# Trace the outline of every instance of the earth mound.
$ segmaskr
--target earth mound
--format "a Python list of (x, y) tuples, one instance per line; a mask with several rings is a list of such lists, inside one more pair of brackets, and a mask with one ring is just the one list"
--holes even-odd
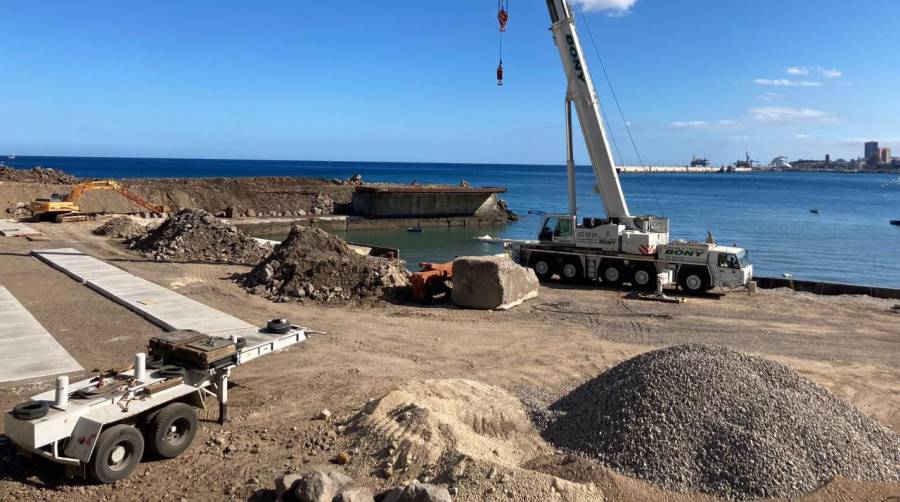
[(80, 181), (77, 177), (68, 174), (61, 170), (50, 168), (36, 167), (29, 169), (20, 169), (4, 166), (0, 166), (0, 180), (6, 181), (25, 182), (32, 182), (52, 184), (74, 184)]
[(354, 438), (355, 446), (366, 454), (355, 457), (354, 468), (366, 472), (374, 472), (393, 483), (419, 480), (452, 486), (460, 500), (508, 500), (537, 501), (556, 500), (589, 501), (601, 500), (602, 496), (595, 486), (575, 483), (520, 467), (532, 459), (552, 453), (553, 449), (540, 437), (518, 398), (499, 388), (475, 381), (459, 379), (410, 381), (368, 405), (346, 424), (348, 433)]
[(158, 260), (181, 261), (198, 261), (254, 265), (265, 258), (269, 252), (268, 248), (236, 228), (221, 221), (203, 209), (183, 209), (146, 235), (132, 240), (129, 246), (145, 255)]
[(680, 345), (639, 355), (586, 382), (549, 407), (552, 414), (542, 435), (552, 444), (606, 464), (626, 474), (679, 491), (698, 491), (728, 498), (793, 497), (813, 490), (836, 476), (860, 480), (892, 481), (900, 479), (900, 438), (845, 401), (809, 381), (782, 364), (709, 345)]
[(93, 234), (119, 239), (130, 239), (144, 235), (148, 232), (146, 227), (128, 216), (118, 216), (108, 220), (102, 225), (93, 230)]
[(295, 225), (286, 240), (275, 247), (273, 253), (242, 278), (241, 282), (248, 291), (276, 300), (299, 299), (305, 298), (322, 302), (346, 300), (375, 299), (396, 294), (409, 285), (408, 273), (395, 261), (360, 255), (348, 246), (343, 240), (320, 229)]

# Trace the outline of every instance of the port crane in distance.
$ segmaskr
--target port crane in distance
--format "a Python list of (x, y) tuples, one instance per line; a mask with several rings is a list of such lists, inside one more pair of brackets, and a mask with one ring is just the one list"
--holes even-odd
[[(562, 281), (572, 283), (598, 281), (609, 286), (619, 287), (627, 283), (634, 289), (651, 290), (661, 286), (677, 285), (686, 292), (701, 293), (717, 288), (723, 289), (746, 286), (752, 277), (753, 270), (745, 249), (716, 245), (710, 233), (706, 241), (669, 241), (669, 218), (658, 216), (636, 216), (631, 214), (623, 193), (603, 122), (600, 104), (584, 55), (571, 9), (566, 0), (547, 0), (553, 38), (558, 49), (568, 84), (565, 101), (567, 145), (568, 214), (545, 214), (537, 241), (508, 241), (507, 246), (513, 259), (520, 264), (534, 269), (539, 279), (546, 280), (558, 275)], [(602, 200), (606, 214), (605, 218), (585, 217), (579, 221), (576, 202), (572, 123), (572, 108), (576, 111), (597, 184), (595, 188)]]
[(77, 184), (66, 194), (53, 193), (49, 198), (38, 198), (28, 206), (33, 218), (37, 220), (50, 220), (58, 222), (82, 221), (88, 218), (80, 212), (79, 201), (86, 192), (100, 190), (114, 191), (136, 204), (155, 214), (163, 214), (169, 211), (167, 207), (150, 202), (129, 190), (114, 180), (96, 180)]

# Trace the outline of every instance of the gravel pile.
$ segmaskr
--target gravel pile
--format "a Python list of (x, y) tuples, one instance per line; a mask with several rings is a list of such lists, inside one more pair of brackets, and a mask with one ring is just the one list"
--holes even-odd
[(308, 299), (325, 302), (380, 298), (398, 293), (409, 284), (408, 274), (398, 262), (360, 255), (347, 246), (343, 240), (320, 229), (294, 225), (286, 240), (275, 247), (274, 252), (240, 280), (248, 291), (279, 301), (291, 299)]
[(145, 236), (132, 239), (129, 246), (145, 255), (158, 260), (216, 262), (255, 265), (265, 258), (270, 250), (265, 246), (232, 226), (222, 222), (206, 211), (198, 209), (184, 209), (163, 222), (160, 226)]
[(49, 168), (36, 167), (29, 169), (18, 169), (4, 166), (0, 166), (0, 180), (6, 181), (27, 182), (33, 182), (53, 184), (71, 184), (78, 183), (79, 179), (60, 170)]
[(145, 226), (131, 218), (127, 216), (118, 216), (108, 220), (102, 225), (93, 230), (93, 234), (119, 239), (132, 239), (146, 234), (147, 230)]
[(845, 401), (805, 379), (784, 365), (711, 345), (680, 345), (636, 356), (585, 383), (550, 406), (550, 417), (543, 416), (543, 436), (552, 444), (606, 464), (622, 472), (677, 491), (699, 491), (727, 498), (788, 497), (810, 492), (836, 475), (859, 480), (900, 480), (900, 438)]

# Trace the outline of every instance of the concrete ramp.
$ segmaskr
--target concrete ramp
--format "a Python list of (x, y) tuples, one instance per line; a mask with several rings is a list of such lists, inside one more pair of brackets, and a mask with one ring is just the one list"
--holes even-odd
[(27, 225), (23, 223), (12, 220), (5, 219), (0, 221), (0, 235), (8, 237), (29, 236), (42, 235), (39, 231), (35, 230)]
[(97, 292), (135, 312), (167, 331), (182, 330), (195, 330), (212, 336), (227, 337), (232, 334), (243, 335), (257, 332), (257, 328), (237, 318), (181, 295), (72, 248), (31, 251), (34, 256), (86, 285)]
[(5, 287), (0, 286), (0, 382), (4, 382), (49, 376), (84, 370), (75, 360)]

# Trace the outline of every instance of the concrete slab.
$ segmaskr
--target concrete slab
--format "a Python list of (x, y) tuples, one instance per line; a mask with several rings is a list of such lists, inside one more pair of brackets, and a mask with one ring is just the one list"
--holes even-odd
[(151, 322), (168, 331), (181, 330), (195, 330), (213, 336), (227, 337), (232, 334), (243, 335), (257, 332), (257, 328), (237, 318), (122, 270), (98, 259), (71, 248), (32, 251), (33, 255), (77, 280), (83, 282), (90, 288), (146, 318)]
[(25, 224), (14, 220), (5, 219), (0, 221), (0, 235), (8, 237), (29, 236), (41, 235), (41, 233)]
[(84, 370), (77, 362), (5, 287), (0, 286), (0, 382), (5, 382), (56, 375)]

